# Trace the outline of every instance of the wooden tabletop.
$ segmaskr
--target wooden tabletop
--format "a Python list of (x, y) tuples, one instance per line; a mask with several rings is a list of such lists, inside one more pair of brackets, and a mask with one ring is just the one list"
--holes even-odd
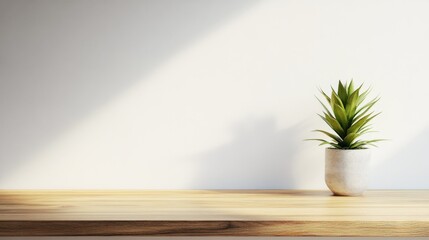
[(195, 190), (173, 191), (56, 191), (0, 190), (0, 236), (112, 236), (116, 235), (133, 236), (246, 236), (429, 236), (429, 190), (369, 191), (362, 197), (342, 197), (332, 196), (328, 191), (260, 190)]

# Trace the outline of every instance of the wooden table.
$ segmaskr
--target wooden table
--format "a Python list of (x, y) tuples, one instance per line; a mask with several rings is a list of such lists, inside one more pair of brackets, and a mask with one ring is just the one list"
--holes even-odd
[(0, 190), (0, 236), (110, 236), (114, 235), (135, 236), (297, 236), (429, 236), (429, 190), (379, 191), (368, 191), (364, 197), (336, 197), (325, 191), (263, 190), (229, 190), (140, 191), (21, 191)]

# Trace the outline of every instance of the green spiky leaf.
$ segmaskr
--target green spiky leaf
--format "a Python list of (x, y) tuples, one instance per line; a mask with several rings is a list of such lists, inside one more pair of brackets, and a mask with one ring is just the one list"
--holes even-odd
[(337, 121), (339, 123), (343, 130), (348, 128), (348, 120), (346, 112), (346, 110), (339, 105), (337, 103), (333, 108), (334, 114)]
[(346, 88), (342, 83), (343, 82), (339, 81), (338, 86), (338, 95), (340, 99), (344, 106), (345, 106), (347, 102), (348, 96)]
[(353, 79), (349, 82), (338, 82), (337, 91), (331, 86), (331, 92), (328, 96), (322, 89), (318, 89), (328, 104), (325, 105), (320, 99), (316, 97), (319, 102), (322, 106), (324, 110), (323, 114), (318, 114), (334, 132), (331, 132), (323, 130), (313, 130), (323, 134), (330, 139), (329, 140), (321, 139), (307, 139), (310, 140), (320, 141), (320, 145), (329, 145), (330, 147), (342, 149), (354, 149), (367, 148), (367, 146), (375, 146), (374, 142), (383, 141), (383, 139), (377, 139), (369, 140), (361, 139), (362, 136), (369, 132), (373, 132), (371, 128), (371, 122), (379, 113), (375, 113), (371, 111), (374, 105), (381, 99), (377, 97), (367, 102), (361, 106), (365, 101), (370, 92), (371, 88), (369, 88), (363, 92), (361, 92), (362, 84), (357, 88), (354, 87), (354, 83)]
[(323, 130), (314, 130), (315, 132), (319, 132), (323, 133), (334, 140), (338, 143), (341, 143), (342, 141), (341, 137), (340, 137), (335, 134), (333, 134)]
[(352, 79), (349, 84), (348, 88), (346, 89), (348, 89), (348, 93), (349, 95), (354, 92), (354, 84), (353, 79)]

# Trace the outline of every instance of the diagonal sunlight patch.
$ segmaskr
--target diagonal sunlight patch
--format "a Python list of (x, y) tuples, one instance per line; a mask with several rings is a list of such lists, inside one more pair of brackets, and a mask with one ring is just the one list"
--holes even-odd
[[(98, 109), (28, 160), (27, 163), (5, 177), (0, 186), (2, 188), (183, 188), (189, 187), (196, 170), (192, 157), (231, 141), (231, 127), (241, 123), (250, 117), (270, 116), (278, 121), (279, 128), (287, 128), (309, 116), (287, 102), (291, 99), (313, 106), (313, 99), (301, 94), (295, 89), (300, 88), (312, 89), (313, 82), (294, 83), (293, 79), (278, 78), (279, 72), (284, 71), (285, 66), (292, 68), (298, 64), (296, 58), (290, 58), (298, 53), (304, 56), (313, 54), (313, 36), (318, 30), (303, 32), (293, 24), (300, 15), (291, 8), (286, 10), (287, 21), (278, 21), (286, 12), (278, 7), (279, 2), (265, 2), (250, 9), (227, 24), (205, 36), (191, 46), (179, 52), (149, 76)], [(301, 24), (310, 28), (315, 28), (314, 24), (310, 20)], [(297, 42), (301, 44), (300, 48), (295, 47)], [(300, 36), (293, 39), (289, 36)]]

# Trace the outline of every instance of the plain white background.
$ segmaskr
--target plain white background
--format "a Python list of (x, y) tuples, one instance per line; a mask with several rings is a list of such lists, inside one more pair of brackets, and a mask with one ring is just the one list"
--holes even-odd
[(429, 188), (427, 147), (429, 143), (428, 83), (429, 57), (429, 2), (421, 0), (367, 0), (353, 1), (333, 0), (319, 1), (313, 0), (285, 1), (231, 0), (92, 1), (0, 0), (0, 188), (116, 188), (169, 189), (281, 188), (324, 189), (324, 150), (314, 142), (303, 142), (304, 138), (321, 136), (310, 130), (325, 127), (316, 114), (322, 110), (315, 98), (318, 86), (326, 90), (340, 79), (354, 81), (373, 87), (373, 96), (382, 96), (376, 109), (384, 112), (374, 121), (375, 137), (392, 139), (373, 150), (371, 188), (415, 189)]

